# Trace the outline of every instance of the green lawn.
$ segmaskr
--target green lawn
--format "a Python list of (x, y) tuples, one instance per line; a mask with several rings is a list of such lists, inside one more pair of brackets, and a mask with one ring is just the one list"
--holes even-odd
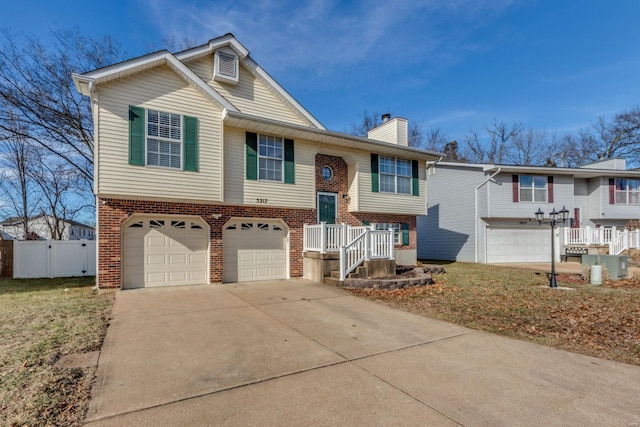
[(93, 277), (79, 278), (34, 279), (28, 280), (0, 280), (0, 425), (43, 425), (58, 426), (81, 425), (87, 408), (95, 367), (60, 369), (53, 366), (61, 356), (99, 350), (106, 331), (107, 322), (113, 299), (113, 292), (100, 293), (92, 288), (95, 282)]

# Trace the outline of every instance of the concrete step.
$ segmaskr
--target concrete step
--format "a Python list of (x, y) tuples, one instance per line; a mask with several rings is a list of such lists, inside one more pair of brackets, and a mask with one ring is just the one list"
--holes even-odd
[(331, 271), (330, 275), (329, 277), (337, 279), (339, 279), (340, 275), (340, 272), (338, 271)]
[(360, 278), (360, 274), (356, 272), (352, 272), (347, 275), (347, 278), (354, 279)]
[(324, 277), (323, 279), (323, 283), (324, 283), (331, 286), (341, 287), (343, 286), (343, 282), (340, 281), (339, 278), (328, 277)]

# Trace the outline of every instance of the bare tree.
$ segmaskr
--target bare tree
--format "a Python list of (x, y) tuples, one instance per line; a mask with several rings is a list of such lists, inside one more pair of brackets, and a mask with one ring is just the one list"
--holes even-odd
[[(0, 129), (14, 138), (26, 140), (43, 148), (63, 160), (78, 171), (89, 188), (92, 184), (93, 172), (93, 131), (90, 101), (75, 90), (72, 80), (72, 73), (79, 73), (109, 65), (121, 58), (120, 46), (109, 36), (97, 39), (82, 36), (76, 31), (53, 32), (53, 41), (48, 47), (33, 38), (15, 35), (5, 30), (0, 32)], [(19, 126), (10, 125), (11, 120), (17, 121)]]
[(615, 115), (611, 121), (607, 121), (601, 117), (594, 125), (594, 129), (597, 137), (600, 150), (600, 154), (607, 158), (624, 157), (633, 162), (640, 162), (640, 106), (634, 106), (633, 108), (624, 111)]
[(81, 176), (78, 171), (54, 156), (40, 150), (38, 160), (34, 163), (29, 172), (33, 181), (38, 187), (42, 195), (39, 210), (45, 220), (52, 239), (61, 240), (64, 234), (67, 220), (74, 219), (82, 209), (93, 208), (93, 205), (83, 204), (83, 200), (87, 200), (87, 196), (80, 193), (84, 187), (80, 185)]
[[(21, 133), (19, 129), (13, 134), (0, 129), (1, 140), (0, 145), (0, 171), (2, 171), (2, 177), (0, 184), (3, 212), (4, 216), (13, 218), (15, 223), (20, 223), (21, 231), (17, 238), (27, 240), (33, 238), (29, 220), (36, 208), (37, 202), (33, 184), (29, 172), (35, 152), (33, 146), (24, 138), (16, 135)], [(14, 121), (10, 121), (9, 126), (20, 126)]]
[(554, 163), (552, 147), (547, 140), (547, 133), (542, 130), (537, 130), (531, 128), (517, 132), (510, 141), (511, 143), (507, 150), (506, 159), (508, 163), (518, 165), (528, 165), (539, 166)]
[(444, 160), (448, 161), (465, 163), (469, 161), (459, 152), (459, 146), (458, 142), (454, 140), (445, 144), (442, 151), (444, 155)]
[(522, 131), (523, 125), (519, 123), (515, 123), (511, 125), (495, 120), (491, 127), (485, 127), (486, 138), (482, 138), (478, 132), (471, 130), (465, 137), (465, 156), (469, 161), (477, 163), (502, 163), (508, 159), (509, 151), (515, 139)]
[(449, 141), (448, 137), (438, 128), (430, 128), (426, 130), (424, 138), (425, 143), (424, 145), (426, 149), (441, 152), (443, 152), (445, 148)]

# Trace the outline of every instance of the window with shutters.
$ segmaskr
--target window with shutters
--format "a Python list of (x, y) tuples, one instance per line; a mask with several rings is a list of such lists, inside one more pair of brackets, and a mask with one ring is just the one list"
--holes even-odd
[(538, 202), (547, 203), (547, 184), (548, 180), (546, 176), (524, 175), (519, 175), (519, 202)]
[(615, 204), (619, 204), (640, 205), (640, 180), (632, 179), (615, 179)]
[(181, 169), (182, 165), (182, 120), (181, 115), (153, 110), (147, 110), (146, 145), (146, 153), (147, 165)]
[(283, 180), (283, 162), (284, 156), (283, 139), (280, 137), (258, 134), (258, 158), (259, 180), (282, 182)]
[(410, 160), (400, 159), (381, 155), (379, 158), (379, 168), (380, 192), (386, 192), (404, 194), (412, 194), (412, 165)]

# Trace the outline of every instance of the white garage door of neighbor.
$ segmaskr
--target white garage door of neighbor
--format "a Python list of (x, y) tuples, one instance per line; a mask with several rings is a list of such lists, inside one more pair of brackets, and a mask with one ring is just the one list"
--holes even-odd
[(280, 279), (286, 278), (286, 242), (287, 232), (280, 221), (257, 219), (243, 219), (227, 223), (223, 228), (223, 282), (235, 282)]
[(487, 263), (528, 262), (549, 262), (550, 258), (551, 245), (550, 238), (551, 240), (549, 226), (537, 228), (507, 228), (491, 227), (487, 228)]
[(208, 283), (207, 265), (209, 241), (208, 225), (201, 219), (174, 217), (147, 217), (136, 219), (124, 226), (123, 233), (123, 288), (128, 289), (132, 288), (200, 284)]

